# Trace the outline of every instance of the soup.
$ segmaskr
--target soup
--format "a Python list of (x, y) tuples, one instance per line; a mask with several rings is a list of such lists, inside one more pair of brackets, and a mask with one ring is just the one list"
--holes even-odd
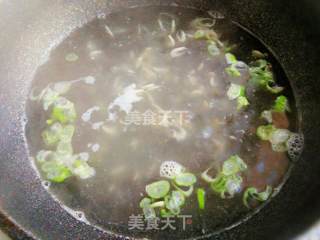
[[(211, 233), (238, 223), (252, 213), (279, 191), (282, 184), (288, 175), (292, 160), (296, 160), (302, 148), (303, 138), (298, 134), (296, 112), (294, 101), (290, 87), (283, 71), (268, 49), (241, 27), (214, 11), (205, 13), (189, 9), (156, 7), (136, 9), (115, 13), (93, 21), (75, 31), (52, 51), (50, 59), (38, 71), (35, 77), (27, 109), (29, 119), (26, 133), (29, 143), (30, 151), (45, 187), (68, 211), (87, 223), (119, 234), (163, 240), (164, 236), (189, 238)], [(167, 225), (169, 219), (173, 227)]]

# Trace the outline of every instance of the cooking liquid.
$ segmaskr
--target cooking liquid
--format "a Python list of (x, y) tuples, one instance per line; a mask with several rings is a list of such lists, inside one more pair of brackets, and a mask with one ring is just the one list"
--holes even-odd
[[(89, 222), (106, 230), (129, 235), (149, 237), (153, 239), (164, 239), (169, 233), (170, 239), (194, 237), (228, 227), (244, 218), (250, 211), (242, 205), (242, 194), (238, 194), (232, 199), (222, 199), (211, 190), (209, 186), (198, 177), (197, 185), (206, 189), (206, 209), (199, 212), (196, 194), (187, 199), (181, 214), (193, 216), (183, 232), (180, 218), (175, 226), (178, 230), (148, 231), (144, 233), (128, 230), (128, 216), (142, 214), (139, 203), (145, 194), (145, 185), (160, 179), (159, 168), (162, 162), (170, 160), (178, 162), (187, 168), (189, 172), (200, 174), (211, 165), (217, 173), (224, 161), (234, 154), (238, 154), (248, 165), (248, 170), (243, 175), (243, 189), (251, 185), (263, 191), (266, 185), (276, 187), (281, 184), (291, 164), (285, 153), (277, 153), (272, 151), (269, 143), (260, 141), (255, 134), (257, 126), (264, 124), (259, 117), (261, 112), (270, 108), (276, 96), (265, 93), (257, 93), (252, 89), (248, 89), (249, 109), (242, 111), (237, 111), (235, 102), (229, 100), (226, 94), (230, 82), (245, 84), (249, 78), (249, 70), (244, 70), (240, 78), (232, 78), (225, 73), (226, 62), (224, 54), (212, 58), (208, 53), (205, 41), (187, 40), (183, 42), (178, 40), (176, 33), (182, 30), (188, 35), (190, 31), (190, 22), (197, 17), (207, 16), (206, 14), (195, 10), (177, 8), (134, 9), (112, 14), (104, 19), (97, 19), (78, 29), (53, 50), (49, 61), (39, 69), (32, 85), (38, 89), (43, 89), (50, 83), (80, 79), (87, 77), (94, 80), (90, 85), (81, 80), (73, 84), (66, 97), (74, 103), (77, 111), (76, 131), (73, 141), (74, 153), (87, 152), (90, 156), (89, 165), (96, 169), (96, 175), (89, 179), (83, 180), (73, 177), (60, 184), (51, 184), (49, 191), (64, 205), (71, 209), (83, 212)], [(249, 63), (251, 50), (256, 49), (269, 54), (279, 84), (286, 87), (286, 94), (293, 104), (293, 99), (282, 69), (263, 45), (240, 27), (226, 19), (218, 19), (214, 28), (223, 43), (238, 44), (233, 52), (239, 60)], [(30, 102), (28, 106), (29, 122), (27, 132), (31, 153), (34, 157), (39, 150), (46, 149), (41, 138), (41, 132), (47, 127), (45, 122), (49, 115), (42, 108), (41, 104)], [(166, 32), (162, 31), (157, 20), (167, 14), (174, 15), (176, 19), (176, 31), (171, 35), (175, 40), (174, 47)], [(287, 117), (280, 116), (274, 121), (276, 125), (294, 130), (296, 118), (294, 112)], [(173, 126), (163, 122), (164, 112), (169, 112), (176, 122)], [(170, 54), (172, 49), (186, 47), (182, 56), (173, 58)], [(77, 59), (70, 59), (70, 53), (75, 54)], [(134, 95), (142, 91), (141, 96)]]

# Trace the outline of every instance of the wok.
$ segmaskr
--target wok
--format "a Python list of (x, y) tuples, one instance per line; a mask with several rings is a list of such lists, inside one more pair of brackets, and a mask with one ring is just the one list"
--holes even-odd
[[(307, 230), (320, 216), (320, 110), (319, 47), (320, 33), (320, 4), (315, 0), (296, 0), (292, 1), (278, 0), (174, 0), (67, 0), (0, 0), (0, 7), (0, 160), (0, 201), (1, 225), (13, 239), (60, 239), (129, 239), (127, 237), (107, 232), (79, 221), (66, 212), (42, 186), (29, 158), (25, 134), (26, 118), (25, 107), (31, 82), (38, 66), (44, 63), (52, 49), (76, 28), (81, 26), (102, 13), (109, 13), (130, 7), (157, 5), (169, 5), (208, 10), (213, 9), (219, 11), (247, 28), (265, 43), (275, 55), (285, 70), (294, 93), (299, 114), (300, 128), (305, 138), (305, 148), (300, 160), (295, 163), (290, 177), (279, 194), (259, 213), (246, 221), (227, 230), (210, 233), (202, 238), (228, 240), (291, 239), (299, 233)], [(169, 235), (161, 239), (171, 239)], [(186, 239), (182, 234), (179, 239)]]

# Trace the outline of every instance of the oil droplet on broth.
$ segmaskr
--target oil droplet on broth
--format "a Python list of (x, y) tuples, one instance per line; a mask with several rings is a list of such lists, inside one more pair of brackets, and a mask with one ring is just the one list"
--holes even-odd
[[(187, 41), (190, 22), (197, 17), (201, 17), (205, 14), (195, 10), (176, 8), (151, 8), (147, 9), (133, 9), (94, 20), (73, 33), (52, 52), (50, 60), (39, 69), (33, 84), (39, 88), (43, 88), (50, 83), (64, 80), (85, 79), (74, 83), (68, 96), (75, 104), (79, 116), (76, 125), (76, 134), (72, 145), (77, 152), (90, 151), (90, 164), (97, 172), (93, 178), (82, 180), (71, 178), (61, 184), (54, 184), (44, 181), (43, 185), (69, 209), (81, 209), (72, 214), (81, 220), (124, 234), (140, 234), (128, 231), (128, 216), (141, 214), (139, 204), (146, 185), (160, 177), (159, 169), (162, 162), (173, 160), (180, 163), (192, 172), (201, 172), (213, 164), (218, 168), (230, 155), (240, 153), (249, 168), (244, 177), (244, 185), (261, 188), (268, 184), (275, 187), (280, 184), (290, 165), (286, 154), (271, 152), (269, 144), (261, 143), (253, 137), (252, 129), (259, 123), (259, 113), (263, 110), (268, 109), (272, 98), (260, 98), (245, 115), (237, 113), (233, 103), (226, 98), (227, 78), (221, 65), (222, 57), (209, 58), (204, 46)], [(230, 226), (249, 213), (242, 203), (241, 196), (226, 200), (219, 198), (207, 187), (206, 211), (199, 214), (196, 199), (191, 199), (184, 208), (183, 214), (192, 215), (192, 227), (186, 229), (188, 236), (193, 237), (214, 231), (219, 228)], [(224, 41), (238, 44), (237, 57), (247, 61), (252, 48), (267, 52), (266, 48), (244, 30), (232, 24), (219, 13), (213, 11), (208, 15), (215, 18), (217, 31)], [(158, 124), (154, 122), (146, 124), (136, 115), (130, 125), (125, 122), (124, 115), (134, 111), (146, 113), (148, 109), (157, 114), (167, 111), (186, 111), (190, 113), (190, 122), (184, 122), (183, 126), (174, 126), (169, 123)], [(45, 124), (46, 113), (31, 101), (28, 107), (29, 127), (27, 134), (31, 151), (34, 155), (43, 147), (40, 136)], [(157, 20), (161, 12), (176, 16), (178, 37), (172, 34), (169, 40), (169, 47), (162, 31), (168, 26), (159, 26)], [(150, 232), (140, 236), (158, 239), (163, 235)], [(295, 117), (293, 113), (289, 120), (294, 130)], [(179, 231), (170, 232), (170, 237), (179, 236)], [(276, 74), (283, 74), (278, 65)]]

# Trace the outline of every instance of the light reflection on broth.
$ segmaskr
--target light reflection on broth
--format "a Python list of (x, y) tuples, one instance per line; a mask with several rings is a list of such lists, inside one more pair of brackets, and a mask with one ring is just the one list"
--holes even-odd
[[(243, 189), (251, 185), (262, 191), (267, 184), (276, 187), (281, 183), (290, 163), (285, 153), (272, 152), (269, 142), (261, 142), (255, 135), (256, 128), (262, 124), (259, 113), (269, 108), (275, 98), (271, 95), (257, 93), (252, 89), (247, 89), (251, 107), (244, 111), (238, 111), (236, 104), (228, 99), (226, 92), (230, 82), (245, 84), (250, 77), (248, 69), (243, 70), (241, 77), (235, 79), (225, 73), (226, 64), (224, 54), (214, 57), (208, 56), (205, 41), (190, 40), (190, 21), (204, 14), (193, 10), (181, 9), (151, 8), (149, 10), (139, 9), (113, 14), (105, 19), (95, 20), (74, 32), (52, 52), (50, 60), (39, 69), (33, 84), (39, 89), (45, 88), (49, 83), (82, 79), (89, 76), (92, 81), (89, 85), (84, 81), (76, 81), (66, 96), (74, 103), (78, 114), (75, 135), (72, 142), (75, 152), (88, 152), (90, 156), (89, 165), (95, 169), (96, 173), (94, 177), (84, 180), (73, 177), (60, 184), (51, 184), (50, 192), (69, 208), (82, 211), (88, 221), (107, 229), (114, 225), (120, 226), (120, 231), (127, 232), (129, 215), (142, 213), (138, 205), (145, 192), (145, 186), (153, 181), (160, 180), (159, 169), (162, 162), (171, 160), (180, 163), (193, 173), (201, 173), (211, 165), (217, 173), (223, 163), (230, 155), (239, 154), (248, 166), (248, 170), (243, 173)], [(193, 215), (193, 223), (185, 236), (195, 236), (229, 226), (247, 214), (248, 210), (242, 204), (242, 197), (239, 193), (232, 199), (219, 199), (199, 177), (197, 184), (207, 190), (206, 210), (200, 214), (196, 197), (191, 196), (181, 213)], [(223, 41), (238, 44), (235, 55), (245, 62), (249, 62), (251, 49), (267, 50), (248, 33), (225, 20), (218, 19), (215, 28)], [(40, 137), (48, 117), (39, 105), (32, 103), (28, 105), (29, 122), (27, 131), (31, 152), (35, 155), (40, 150), (45, 148)], [(157, 20), (160, 13), (169, 13), (176, 16), (178, 37), (174, 35), (175, 43), (159, 27)], [(288, 118), (282, 114), (275, 114), (274, 121), (275, 127), (295, 129), (295, 116), (293, 111)], [(172, 111), (176, 120), (183, 115), (182, 123), (160, 123), (165, 111)], [(276, 74), (284, 74), (270, 55)], [(131, 115), (131, 121), (128, 125), (128, 115), (134, 111), (136, 115)], [(291, 100), (291, 92), (287, 89), (285, 93)], [(176, 51), (172, 53), (173, 48), (181, 48)], [(187, 36), (182, 35), (181, 30), (185, 32)], [(152, 116), (158, 119), (151, 121)]]

